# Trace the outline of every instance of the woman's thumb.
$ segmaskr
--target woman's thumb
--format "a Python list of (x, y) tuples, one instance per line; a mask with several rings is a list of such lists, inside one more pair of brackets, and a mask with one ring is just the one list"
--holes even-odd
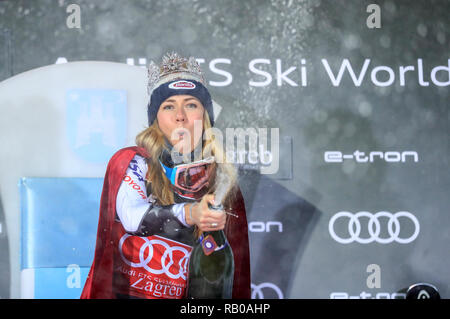
[(206, 199), (207, 202), (212, 204), (212, 205), (216, 204), (214, 203), (215, 195), (213, 194), (207, 194), (205, 199)]

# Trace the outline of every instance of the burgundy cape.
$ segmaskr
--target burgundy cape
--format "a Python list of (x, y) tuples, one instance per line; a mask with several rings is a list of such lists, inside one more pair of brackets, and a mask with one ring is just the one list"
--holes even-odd
[[(130, 162), (137, 153), (144, 157), (149, 157), (145, 149), (135, 146), (122, 149), (115, 153), (108, 163), (104, 181), (100, 204), (100, 210), (95, 253), (93, 263), (91, 267), (84, 287), (81, 295), (81, 299), (107, 299), (116, 298), (112, 285), (113, 273), (113, 250), (118, 248), (112, 242), (112, 232), (116, 209), (116, 199), (119, 188)], [(233, 207), (234, 212), (240, 218), (228, 217), (224, 232), (233, 250), (235, 267), (232, 299), (249, 299), (251, 290), (250, 285), (250, 270), (249, 253), (248, 230), (245, 207), (240, 188), (237, 193), (237, 197)]]

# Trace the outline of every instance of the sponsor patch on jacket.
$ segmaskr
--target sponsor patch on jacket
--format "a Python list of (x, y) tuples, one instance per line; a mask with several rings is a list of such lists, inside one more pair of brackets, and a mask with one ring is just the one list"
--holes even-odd
[(121, 224), (115, 222), (113, 230), (119, 239), (118, 248), (115, 252), (116, 255), (114, 264), (116, 285), (115, 289), (121, 293), (125, 293), (142, 298), (148, 298), (179, 299), (184, 297), (187, 282), (188, 268), (190, 254), (192, 250), (191, 246), (160, 236), (155, 235), (146, 237), (134, 236), (125, 232)]

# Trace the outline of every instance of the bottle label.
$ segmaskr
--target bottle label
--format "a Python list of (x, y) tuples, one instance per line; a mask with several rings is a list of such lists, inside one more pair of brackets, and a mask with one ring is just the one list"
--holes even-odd
[(202, 241), (202, 248), (205, 255), (207, 256), (214, 252), (216, 250), (217, 246), (217, 244), (214, 239), (212, 235), (207, 235)]

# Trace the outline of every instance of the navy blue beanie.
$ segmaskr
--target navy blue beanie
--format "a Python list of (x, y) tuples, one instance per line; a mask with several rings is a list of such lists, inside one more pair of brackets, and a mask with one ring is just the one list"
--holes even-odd
[(178, 79), (165, 83), (154, 89), (151, 95), (147, 110), (149, 127), (151, 126), (156, 118), (160, 105), (168, 98), (174, 95), (190, 95), (198, 98), (207, 112), (212, 126), (214, 125), (214, 119), (212, 99), (208, 90), (203, 84), (194, 80)]

